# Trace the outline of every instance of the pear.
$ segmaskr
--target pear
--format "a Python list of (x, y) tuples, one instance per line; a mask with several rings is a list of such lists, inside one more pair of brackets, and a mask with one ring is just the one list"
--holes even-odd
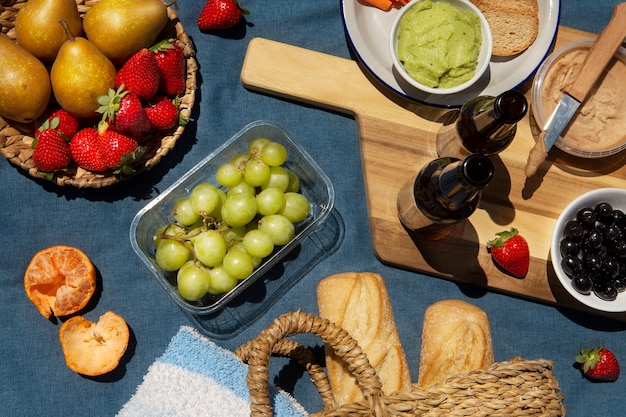
[(16, 43), (5, 34), (0, 33), (0, 116), (21, 123), (28, 123), (33, 121), (45, 111), (51, 96), (51, 85), (48, 71), (41, 61)]
[(83, 25), (87, 38), (117, 65), (120, 65), (136, 52), (143, 48), (147, 48), (153, 45), (168, 21), (167, 8), (162, 0), (101, 0), (88, 10), (84, 16)]
[(85, 118), (98, 116), (97, 110), (100, 105), (97, 100), (99, 96), (107, 94), (109, 90), (115, 86), (116, 69), (114, 65), (98, 48), (85, 38), (81, 37), (74, 37), (64, 21), (60, 21), (68, 33), (69, 39), (62, 45), (52, 66), (50, 75), (54, 96), (60, 106), (76, 117)]
[(15, 26), (15, 33), (18, 44), (38, 58), (45, 64), (51, 64), (61, 46), (68, 38), (64, 28), (58, 24), (60, 19), (64, 19), (75, 36), (83, 35), (82, 22), (75, 0), (28, 0), (16, 15)]

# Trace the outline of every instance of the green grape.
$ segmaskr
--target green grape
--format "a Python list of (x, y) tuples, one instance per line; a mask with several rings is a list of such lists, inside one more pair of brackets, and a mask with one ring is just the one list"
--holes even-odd
[(249, 231), (243, 238), (243, 247), (248, 254), (253, 257), (264, 258), (270, 255), (274, 249), (274, 243), (272, 237), (268, 234), (258, 229)]
[(244, 171), (244, 178), (245, 182), (254, 187), (260, 186), (266, 182), (269, 181), (271, 173), (270, 167), (263, 162), (262, 160), (254, 158), (248, 162)]
[(208, 292), (214, 295), (226, 293), (232, 290), (238, 284), (238, 280), (233, 278), (229, 276), (221, 265), (220, 266), (212, 268), (209, 271), (210, 278), (209, 281)]
[(269, 180), (260, 185), (261, 189), (272, 188), (277, 188), (284, 192), (287, 191), (289, 185), (290, 179), (288, 171), (284, 168), (280, 166), (271, 166), (270, 169), (270, 175)]
[(163, 242), (169, 239), (159, 238), (156, 237), (164, 234), (168, 236), (183, 236), (186, 232), (184, 228), (176, 224), (166, 224), (157, 229), (154, 234), (154, 241), (155, 249), (157, 249), (159, 245)]
[(247, 231), (245, 226), (239, 226), (235, 227), (231, 227), (223, 233), (223, 236), (227, 243), (232, 244), (232, 242), (234, 242), (242, 240), (245, 235)]
[(184, 226), (190, 226), (197, 222), (202, 217), (198, 213), (194, 211), (189, 198), (188, 197), (184, 197), (176, 201), (173, 208), (173, 213), (175, 220), (179, 223)]
[(227, 251), (228, 246), (226, 241), (222, 235), (216, 230), (208, 230), (201, 233), (193, 239), (193, 246), (196, 257), (202, 264), (209, 267), (213, 267), (221, 264), (224, 257)]
[(249, 155), (246, 153), (240, 153), (233, 156), (230, 161), (234, 166), (242, 172), (243, 172), (249, 158)]
[(165, 271), (175, 271), (179, 269), (190, 259), (192, 254), (190, 249), (182, 243), (174, 240), (166, 239), (161, 242), (156, 249), (156, 253), (155, 256), (157, 264)]
[(257, 193), (256, 192), (255, 188), (243, 180), (237, 184), (229, 188), (226, 193), (227, 196), (243, 193), (248, 194), (253, 196)]
[(248, 277), (254, 271), (254, 264), (250, 255), (244, 251), (236, 250), (230, 250), (225, 256), (223, 262), (223, 268), (230, 277), (240, 280)]
[(287, 188), (286, 187), (286, 192), (298, 192), (300, 189), (300, 178), (295, 173), (291, 171), (286, 171), (288, 172), (289, 180)]
[(221, 209), (221, 213), (223, 221), (232, 227), (244, 226), (254, 219), (257, 213), (257, 204), (255, 196), (249, 194), (242, 193), (229, 196), (224, 202)]
[(259, 214), (264, 215), (276, 214), (285, 207), (286, 201), (284, 194), (280, 189), (271, 187), (261, 190), (256, 196), (257, 203), (258, 209)]
[(251, 256), (246, 250), (244, 246), (243, 241), (240, 241), (235, 243), (231, 246), (229, 250), (232, 251), (241, 251), (247, 253), (250, 255), (252, 260), (254, 269), (258, 268), (263, 260), (263, 258), (259, 257)]
[(248, 146), (248, 154), (251, 156), (260, 156), (263, 148), (268, 144), (272, 141), (268, 138), (264, 137), (258, 137), (250, 142)]
[(281, 210), (278, 213), (284, 216), (293, 223), (299, 222), (305, 219), (308, 215), (310, 211), (310, 202), (304, 195), (294, 192), (288, 192), (284, 194), (285, 204)]
[(208, 215), (214, 211), (220, 204), (220, 196), (216, 187), (209, 183), (202, 183), (195, 186), (190, 193), (189, 199), (193, 210), (200, 215)]
[(286, 161), (288, 154), (287, 150), (282, 144), (275, 142), (271, 142), (264, 145), (262, 149), (262, 159), (264, 163), (270, 166), (278, 166), (282, 165)]
[(271, 236), (275, 245), (284, 245), (290, 242), (295, 235), (295, 227), (285, 216), (278, 214), (264, 216), (259, 223), (259, 230), (263, 231)]
[(208, 270), (194, 261), (187, 261), (179, 270), (177, 274), (177, 284), (178, 290), (182, 298), (189, 301), (197, 301), (206, 295), (209, 287), (210, 279), (210, 275)]
[(217, 169), (216, 174), (216, 179), (218, 183), (225, 187), (229, 187), (233, 186), (237, 184), (242, 180), (243, 174), (241, 170), (237, 168), (237, 166), (233, 163), (230, 162), (223, 164)]

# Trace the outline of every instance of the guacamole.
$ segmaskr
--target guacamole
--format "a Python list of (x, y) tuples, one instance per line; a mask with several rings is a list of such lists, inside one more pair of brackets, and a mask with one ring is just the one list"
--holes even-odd
[(445, 2), (426, 0), (419, 0), (405, 13), (398, 26), (397, 37), (397, 47), (398, 57), (411, 77), (423, 85), (434, 88), (450, 88), (466, 82), (474, 76), (482, 41), (480, 20), (477, 14), (471, 11), (462, 10)]

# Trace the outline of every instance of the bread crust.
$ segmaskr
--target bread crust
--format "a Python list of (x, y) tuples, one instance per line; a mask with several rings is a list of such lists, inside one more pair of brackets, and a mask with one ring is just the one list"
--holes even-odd
[[(345, 330), (357, 341), (381, 380), (385, 395), (400, 390), (408, 390), (411, 385), (411, 378), (408, 364), (399, 337), (385, 283), (380, 275), (367, 272), (346, 272), (324, 278), (317, 286), (317, 297), (320, 316), (333, 322)], [(346, 364), (341, 361), (331, 349), (325, 346), (327, 372), (334, 399), (337, 406), (363, 400), (363, 396), (356, 384), (356, 380), (349, 371)]]
[(428, 307), (424, 315), (420, 355), (418, 385), (424, 387), (443, 382), (450, 376), (462, 374), (472, 370), (483, 369), (491, 365), (494, 360), (489, 321), (486, 313), (476, 306), (465, 301), (452, 299), (439, 301)]

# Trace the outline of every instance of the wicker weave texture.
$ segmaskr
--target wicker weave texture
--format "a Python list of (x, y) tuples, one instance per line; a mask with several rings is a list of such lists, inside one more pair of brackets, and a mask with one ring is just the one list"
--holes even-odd
[[(6, 120), (0, 117), (0, 153), (13, 164), (26, 171), (34, 178), (42, 178), (34, 164), (32, 158), (32, 148), (34, 125), (21, 124)], [(176, 38), (186, 58), (187, 67), (185, 96), (181, 97), (179, 109), (182, 115), (189, 121), (195, 100), (197, 63), (193, 46), (175, 10), (170, 6), (167, 10), (169, 20), (163, 32), (164, 36)], [(184, 126), (179, 126), (170, 131), (153, 133), (142, 141), (145, 151), (141, 159), (133, 166), (136, 174), (151, 169), (173, 148), (184, 132)], [(75, 166), (70, 166), (66, 172), (55, 173), (52, 181), (61, 186), (67, 185), (82, 188), (99, 188), (108, 186), (130, 178), (130, 176), (119, 177), (109, 173), (94, 173)], [(17, 12), (27, 1), (2, 0), (0, 7), (0, 25), (2, 33), (7, 34), (10, 38), (15, 39), (14, 23)], [(81, 16), (93, 5), (100, 0), (77, 0), (78, 9)]]
[[(254, 339), (240, 347), (235, 353), (249, 366), (247, 381), (251, 399), (251, 416), (271, 416), (272, 412), (268, 391), (269, 373), (269, 361), (272, 354), (284, 355), (294, 358), (306, 368), (321, 396), (324, 410), (314, 414), (315, 417), (399, 416), (450, 417), (475, 416), (531, 416), (554, 417), (566, 415), (558, 382), (552, 373), (553, 361), (543, 359), (529, 360), (518, 357), (505, 362), (497, 362), (487, 369), (474, 371), (448, 378), (445, 382), (424, 388), (414, 384), (409, 392), (382, 393), (380, 381), (357, 342), (346, 332), (329, 321), (314, 315), (297, 311), (280, 316)], [(328, 344), (347, 365), (356, 379), (366, 399), (362, 402), (335, 407), (326, 375), (312, 353), (304, 353), (305, 348), (285, 337), (302, 333), (312, 333)]]

